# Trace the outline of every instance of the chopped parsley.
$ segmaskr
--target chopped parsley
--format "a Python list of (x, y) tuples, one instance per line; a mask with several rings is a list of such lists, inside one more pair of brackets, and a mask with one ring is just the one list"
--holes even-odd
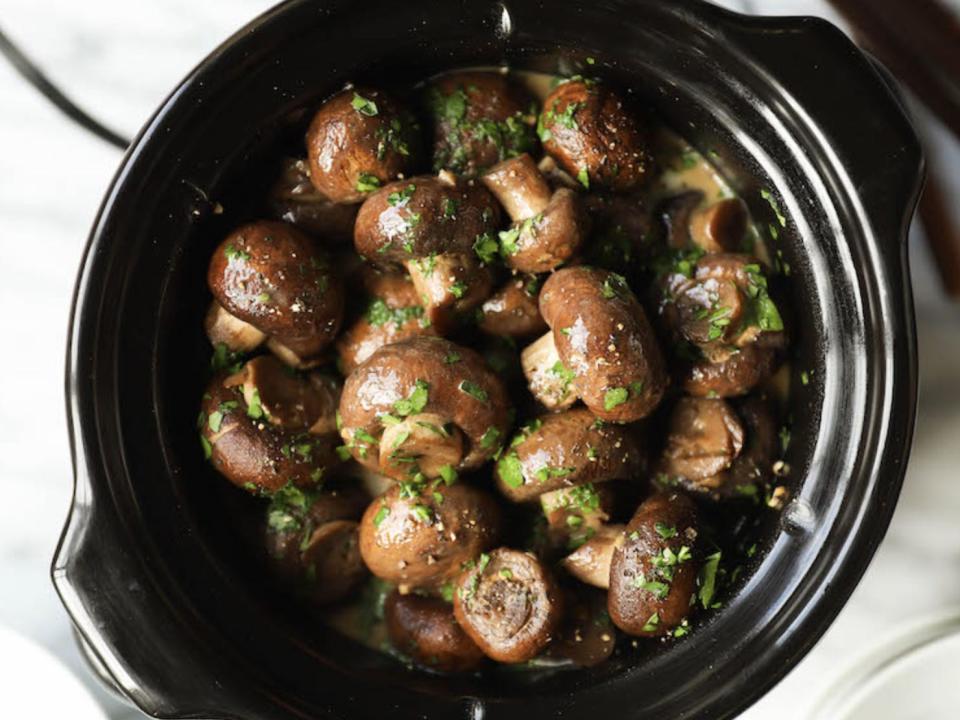
[(457, 471), (450, 465), (444, 465), (439, 468), (439, 475), (446, 485), (451, 485), (457, 481), (458, 477)]
[(373, 101), (363, 97), (355, 92), (350, 105), (361, 114), (370, 117), (378, 116), (378, 110), (377, 105)]
[(511, 452), (501, 457), (497, 464), (497, 471), (501, 480), (508, 486), (515, 489), (520, 487), (525, 483), (525, 479), (523, 471), (523, 467), (516, 452)]
[(475, 253), (482, 262), (488, 264), (492, 262), (497, 256), (501, 247), (491, 233), (486, 232), (477, 236), (473, 246)]
[(786, 227), (786, 219), (781, 210), (777, 201), (771, 192), (764, 188), (760, 190), (761, 198), (767, 202), (773, 211), (781, 227)]
[(389, 193), (387, 200), (388, 204), (395, 207), (399, 206), (401, 207), (406, 205), (416, 190), (416, 185), (412, 183), (401, 190)]
[(461, 358), (460, 354), (454, 351), (449, 353), (444, 356), (443, 360), (444, 364), (454, 364), (460, 362)]
[(577, 180), (585, 189), (590, 190), (590, 180), (588, 171), (586, 167), (582, 167), (577, 175)]
[(251, 257), (248, 252), (235, 248), (232, 244), (225, 246), (224, 254), (229, 261), (237, 260), (238, 261), (248, 261)]
[(394, 410), (399, 416), (404, 417), (422, 412), (426, 405), (429, 398), (429, 383), (421, 379), (417, 379), (413, 389), (408, 397), (396, 401), (393, 405)]
[(365, 315), (367, 322), (374, 327), (380, 327), (390, 322), (399, 327), (414, 319), (421, 319), (421, 323), (424, 316), (424, 309), (419, 306), (411, 306), (392, 308), (382, 299), (376, 298), (368, 305)]
[(629, 399), (629, 392), (627, 388), (621, 387), (617, 387), (607, 391), (604, 396), (604, 409), (608, 411), (612, 410), (618, 406), (624, 404)]
[(480, 441), (481, 448), (488, 449), (494, 446), (498, 443), (501, 432), (495, 427), (490, 425), (484, 433)]
[(698, 576), (698, 581), (699, 589), (697, 594), (703, 608), (708, 610), (713, 604), (713, 600), (715, 593), (717, 572), (721, 558), (721, 552), (719, 550), (706, 558)]
[(260, 419), (264, 417), (264, 411), (262, 407), (258, 389), (254, 388), (251, 394), (251, 398), (247, 408), (247, 416), (253, 419)]
[(677, 531), (675, 527), (666, 525), (666, 524), (659, 521), (655, 523), (655, 529), (659, 536), (664, 539), (670, 539), (677, 536)]
[(374, 517), (373, 522), (376, 527), (379, 527), (383, 522), (390, 514), (390, 508), (385, 504), (387, 503), (382, 503), (380, 507)]
[(465, 294), (467, 289), (467, 285), (462, 281), (457, 281), (448, 288), (450, 292), (456, 299), (461, 299)]
[(657, 628), (660, 622), (660, 618), (658, 613), (654, 612), (648, 619), (644, 625), (642, 629), (643, 632), (654, 632)]
[(488, 402), (488, 392), (472, 381), (464, 379), (460, 382), (458, 389), (462, 392), (472, 397), (480, 402), (484, 403)]
[(379, 188), (381, 183), (380, 179), (374, 175), (367, 173), (361, 173), (358, 177), (356, 185), (356, 189), (358, 192), (365, 193), (373, 192)]

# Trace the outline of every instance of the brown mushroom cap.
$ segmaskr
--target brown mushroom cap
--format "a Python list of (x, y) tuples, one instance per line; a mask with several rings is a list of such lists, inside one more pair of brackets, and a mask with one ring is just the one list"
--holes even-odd
[(570, 175), (579, 179), (588, 189), (602, 187), (618, 192), (627, 192), (642, 184), (650, 173), (652, 164), (646, 134), (619, 96), (604, 84), (587, 80), (572, 79), (558, 85), (544, 101), (544, 110), (540, 117), (539, 131), (544, 148)]
[(535, 656), (547, 645), (558, 626), (563, 614), (563, 597), (551, 574), (532, 554), (499, 547), (488, 555), (482, 555), (474, 567), (461, 575), (454, 592), (454, 610), (458, 623), (487, 656), (504, 663), (524, 662)]
[(317, 434), (336, 432), (335, 418), (341, 387), (338, 379), (315, 372), (305, 376), (296, 373), (274, 356), (264, 355), (252, 359), (245, 364), (240, 372), (226, 381), (228, 385), (239, 384), (242, 388), (246, 405), (259, 405), (268, 421), (287, 430), (308, 430)]
[(375, 270), (366, 264), (361, 271), (361, 281), (369, 298), (365, 311), (339, 337), (336, 344), (340, 371), (348, 375), (381, 347), (402, 340), (419, 335), (432, 335), (436, 333), (436, 328), (426, 315), (420, 299), (410, 278), (404, 273)]
[(572, 374), (572, 383), (576, 393), (594, 414), (605, 420), (628, 422), (643, 418), (655, 408), (665, 392), (668, 382), (664, 361), (655, 335), (642, 307), (621, 276), (602, 270), (576, 266), (557, 271), (546, 281), (540, 295), (540, 310), (552, 333), (552, 337), (563, 368)]
[(327, 523), (315, 529), (307, 541), (302, 553), (302, 561), (306, 571), (306, 576), (310, 589), (310, 595), (315, 603), (330, 603), (341, 599), (350, 593), (368, 575), (359, 552), (358, 525), (355, 521), (339, 520)]
[(608, 594), (608, 611), (615, 625), (628, 634), (639, 636), (657, 636), (667, 634), (680, 624), (690, 611), (690, 599), (694, 592), (700, 564), (694, 552), (698, 531), (696, 509), (692, 501), (683, 494), (671, 492), (655, 494), (641, 504), (626, 528), (626, 538), (622, 545), (614, 550), (610, 571), (610, 584)]
[(614, 551), (624, 543), (626, 537), (624, 525), (604, 525), (596, 531), (586, 542), (563, 559), (562, 565), (572, 576), (585, 583), (603, 589), (609, 588), (610, 576), (610, 569)]
[(589, 231), (589, 219), (580, 196), (568, 188), (560, 188), (552, 193), (530, 156), (525, 154), (497, 164), (480, 179), (507, 209), (514, 223), (510, 230), (500, 233), (502, 251), (507, 265), (521, 272), (537, 273), (550, 271), (573, 258), (585, 240)]
[(760, 485), (768, 480), (776, 454), (777, 440), (775, 420), (767, 402), (759, 398), (748, 398), (734, 405), (719, 399), (684, 398), (673, 411), (667, 443), (659, 467), (660, 471), (687, 489), (715, 500), (731, 498), (757, 498)]
[(543, 493), (590, 483), (600, 483), (619, 478), (629, 478), (641, 471), (644, 457), (633, 434), (624, 426), (600, 422), (584, 407), (565, 412), (544, 416), (516, 435), (511, 442), (511, 449), (497, 461), (496, 476), (498, 489), (512, 502), (522, 502), (537, 499)]
[(384, 606), (384, 614), (388, 633), (392, 643), (399, 651), (410, 656), (416, 663), (447, 672), (464, 672), (476, 669), (485, 659), (484, 654), (456, 622), (451, 605), (438, 598), (409, 593), (405, 595), (395, 591), (387, 597)]
[(448, 253), (472, 254), (474, 245), (479, 237), (496, 230), (500, 220), (499, 207), (491, 194), (477, 182), (459, 180), (449, 175), (437, 176), (419, 176), (390, 183), (369, 196), (361, 207), (355, 226), (354, 240), (357, 253), (373, 262), (383, 266)]
[(481, 314), (479, 328), (490, 335), (522, 338), (544, 332), (547, 328), (539, 310), (538, 300), (540, 285), (539, 279), (534, 276), (523, 276), (510, 279), (483, 303), (480, 309)]
[(309, 238), (291, 225), (273, 221), (258, 221), (241, 227), (231, 233), (214, 251), (208, 271), (208, 284), (218, 303), (232, 315), (252, 325), (303, 359), (315, 357), (331, 342), (339, 329), (343, 308), (343, 292), (339, 281), (330, 268), (328, 259)]
[(431, 337), (417, 337), (382, 347), (347, 378), (341, 398), (341, 435), (356, 459), (369, 467), (381, 467), (379, 445), (385, 425), (396, 419), (426, 413), (445, 418), (463, 437), (463, 458), (455, 469), (473, 469), (492, 457), (499, 449), (509, 427), (509, 403), (503, 383), (486, 365), (478, 354), (444, 339)]
[(463, 72), (443, 75), (434, 80), (429, 87), (428, 96), (434, 127), (433, 167), (437, 171), (445, 169), (468, 176), (473, 176), (500, 161), (535, 149), (536, 145), (534, 100), (528, 93), (506, 75), (494, 72)]
[(499, 533), (499, 508), (489, 495), (464, 483), (447, 486), (442, 483), (421, 483), (403, 481), (372, 502), (361, 519), (360, 536), (360, 550), (364, 561), (372, 573), (385, 580), (412, 587), (435, 586), (457, 574), (462, 564), (493, 545)]
[(417, 150), (413, 119), (395, 100), (381, 90), (369, 88), (351, 88), (339, 92), (324, 103), (315, 115), (307, 131), (306, 142), (310, 167), (310, 178), (314, 185), (324, 196), (338, 203), (353, 203), (361, 201), (369, 192), (394, 179), (410, 166)]
[(224, 377), (221, 373), (213, 378), (204, 395), (201, 407), (201, 435), (214, 467), (234, 484), (250, 491), (272, 493), (291, 483), (296, 486), (307, 487), (316, 485), (326, 470), (338, 461), (335, 451), (336, 436), (331, 434), (320, 436), (286, 431), (269, 423), (260, 409), (248, 407), (239, 388), (224, 386)]
[(689, 489), (707, 488), (721, 481), (720, 474), (729, 469), (744, 447), (744, 429), (740, 419), (733, 409), (725, 400), (690, 397), (684, 397), (677, 402), (671, 414), (667, 440), (660, 463), (660, 471), (672, 478), (678, 478)]
[(700, 397), (729, 398), (746, 394), (764, 380), (772, 375), (777, 365), (778, 349), (760, 342), (745, 346), (725, 360), (714, 363), (704, 360), (687, 365), (683, 370), (681, 380), (683, 390), (691, 395)]
[(271, 210), (277, 219), (293, 224), (304, 231), (319, 238), (339, 244), (351, 243), (358, 206), (354, 204), (335, 203), (317, 190), (311, 181), (309, 165), (307, 159), (284, 158), (280, 174), (270, 191), (269, 200)]

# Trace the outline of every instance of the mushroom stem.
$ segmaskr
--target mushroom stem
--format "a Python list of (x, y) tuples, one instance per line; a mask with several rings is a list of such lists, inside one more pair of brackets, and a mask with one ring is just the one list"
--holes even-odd
[(336, 418), (340, 394), (342, 389), (339, 381), (330, 376), (319, 373), (311, 373), (308, 379), (312, 389), (316, 395), (319, 413), (315, 421), (307, 431), (312, 434), (321, 435), (338, 431)]
[(221, 343), (225, 344), (232, 352), (248, 352), (253, 350), (266, 340), (266, 335), (255, 327), (231, 314), (215, 300), (211, 303), (205, 318), (205, 329), (210, 342), (215, 346)]
[(735, 252), (739, 250), (748, 222), (748, 211), (744, 202), (738, 198), (726, 198), (706, 207), (694, 211), (691, 215), (689, 225), (689, 234), (694, 243), (708, 253)]
[(404, 263), (416, 290), (427, 311), (430, 320), (441, 325), (447, 320), (444, 311), (461, 311), (468, 310), (482, 303), (488, 295), (492, 284), (492, 279), (489, 272), (479, 266), (474, 257), (459, 253), (443, 253), (431, 257), (409, 260)]
[(421, 413), (407, 418), (386, 428), (381, 436), (379, 457), (381, 470), (387, 474), (404, 477), (411, 475), (418, 470), (428, 478), (440, 477), (442, 468), (457, 468), (464, 456), (462, 432), (444, 418), (434, 413)]
[(306, 361), (299, 356), (296, 352), (272, 337), (267, 340), (267, 347), (270, 351), (287, 365), (296, 369), (309, 369), (317, 366), (321, 364), (322, 358), (313, 359)]
[(513, 221), (518, 222), (532, 217), (544, 211), (549, 203), (552, 195), (552, 190), (529, 155), (524, 154), (499, 163), (480, 178), (484, 184), (503, 206)]
[(609, 589), (610, 571), (613, 554), (616, 548), (623, 544), (625, 526), (620, 524), (602, 526), (597, 533), (563, 560), (562, 565), (572, 576), (587, 584), (604, 589)]
[(545, 335), (526, 347), (521, 354), (521, 365), (531, 392), (538, 401), (549, 410), (562, 410), (571, 406), (577, 401), (577, 394), (573, 386), (571, 372), (562, 364), (552, 331), (548, 331)]

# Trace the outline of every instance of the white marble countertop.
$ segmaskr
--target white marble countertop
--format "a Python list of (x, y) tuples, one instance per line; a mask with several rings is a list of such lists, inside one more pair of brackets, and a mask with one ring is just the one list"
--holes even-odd
[[(52, 651), (87, 684), (112, 718), (140, 717), (96, 686), (74, 647), (69, 624), (48, 579), (48, 567), (71, 497), (71, 473), (63, 406), (63, 362), (69, 302), (84, 240), (119, 159), (119, 152), (71, 124), (0, 61), (0, 240), (3, 280), (0, 284), (0, 325), (4, 329), (0, 367), (0, 476), (4, 500), (0, 505), (0, 625), (11, 627)], [(913, 455), (901, 499), (887, 537), (852, 599), (820, 643), (777, 687), (743, 716), (748, 720), (800, 720), (808, 716), (811, 704), (844, 667), (897, 632), (905, 622), (945, 609), (960, 610), (960, 390), (956, 369), (960, 356), (960, 307), (948, 305), (940, 296), (928, 253), (916, 231), (910, 241), (919, 325), (921, 380), (920, 409)], [(122, 133), (132, 135), (174, 84), (223, 38), (271, 4), (269, 0), (0, 0), (2, 26), (71, 96)], [(830, 14), (821, 0), (726, 0), (725, 5), (778, 14)], [(953, 197), (960, 197), (960, 148), (924, 114), (920, 119), (944, 168), (953, 168)], [(7, 708), (0, 697), (0, 716), (34, 718), (29, 708)]]

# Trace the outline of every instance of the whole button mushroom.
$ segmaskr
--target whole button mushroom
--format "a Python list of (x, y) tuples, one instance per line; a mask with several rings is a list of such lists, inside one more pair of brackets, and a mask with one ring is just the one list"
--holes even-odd
[(605, 84), (585, 79), (571, 79), (558, 85), (545, 100), (538, 127), (539, 135), (545, 149), (569, 175), (577, 178), (586, 189), (604, 188), (617, 192), (627, 192), (642, 185), (650, 174), (652, 165), (648, 138), (636, 119), (626, 108), (623, 100)]
[(474, 567), (461, 574), (454, 591), (454, 610), (458, 623), (488, 657), (503, 663), (523, 662), (536, 656), (549, 643), (563, 616), (563, 596), (550, 572), (531, 554), (499, 547), (488, 555), (481, 555)]
[(303, 432), (288, 431), (270, 422), (259, 404), (247, 405), (240, 384), (225, 385), (225, 375), (218, 374), (212, 380), (203, 397), (199, 419), (202, 445), (207, 456), (218, 471), (234, 484), (254, 493), (269, 494), (278, 491), (289, 483), (299, 487), (309, 487), (318, 484), (327, 469), (337, 463), (335, 434), (314, 435)]
[(355, 227), (354, 240), (357, 252), (371, 262), (386, 268), (402, 264), (410, 275), (431, 319), (435, 322), (443, 320), (446, 314), (463, 312), (474, 308), (488, 296), (492, 286), (490, 271), (482, 265), (477, 253), (490, 242), (499, 223), (500, 213), (495, 199), (482, 186), (470, 181), (462, 181), (445, 171), (436, 176), (421, 176), (389, 184), (370, 196), (360, 209)]
[(292, 224), (307, 233), (341, 245), (352, 242), (354, 224), (358, 208), (356, 204), (346, 204), (333, 202), (317, 190), (311, 181), (309, 165), (307, 159), (283, 158), (279, 177), (269, 192), (269, 202), (272, 213), (276, 218)]
[(643, 309), (623, 278), (615, 273), (587, 267), (575, 267), (556, 271), (545, 283), (540, 295), (540, 310), (551, 331), (523, 350), (522, 361), (531, 392), (547, 409), (561, 409), (570, 405), (579, 397), (596, 416), (608, 421), (631, 422), (647, 416), (660, 402), (668, 383), (665, 365), (656, 337)]
[(774, 459), (777, 441), (774, 420), (767, 403), (759, 398), (748, 398), (736, 408), (723, 399), (686, 397), (678, 401), (671, 416), (667, 441), (659, 466), (661, 472), (687, 489), (715, 500), (740, 497), (756, 497), (759, 485), (768, 479)]
[(457, 574), (463, 564), (493, 545), (499, 536), (500, 516), (498, 505), (488, 494), (461, 482), (450, 485), (411, 480), (400, 482), (370, 504), (363, 516), (360, 527), (360, 551), (365, 564), (374, 575), (399, 585), (404, 590), (414, 587), (436, 587)]
[(426, 315), (419, 296), (411, 280), (405, 273), (375, 270), (366, 264), (361, 270), (361, 279), (369, 299), (363, 314), (347, 327), (337, 341), (338, 367), (346, 376), (381, 347), (411, 337), (436, 334), (436, 328)]
[(479, 467), (497, 452), (506, 436), (510, 420), (510, 407), (503, 384), (477, 353), (441, 338), (421, 336), (384, 346), (352, 372), (345, 382), (340, 404), (341, 436), (355, 459), (364, 465), (396, 478), (412, 477), (419, 472), (429, 478), (454, 476), (456, 472)]
[(311, 181), (319, 192), (336, 203), (354, 203), (362, 201), (369, 193), (399, 176), (410, 167), (415, 159), (417, 134), (412, 117), (392, 98), (381, 90), (360, 87), (343, 90), (326, 101), (316, 113), (307, 131), (306, 138)]
[(367, 495), (355, 485), (344, 485), (315, 491), (286, 486), (274, 494), (268, 507), (265, 539), (269, 556), (280, 578), (316, 604), (324, 604), (340, 600), (350, 593), (367, 574), (359, 553), (358, 519), (368, 503)]
[(535, 149), (537, 143), (534, 127), (536, 121), (533, 98), (521, 87), (504, 74), (489, 72), (467, 72), (443, 75), (432, 82), (427, 93), (434, 127), (433, 167), (437, 171), (447, 169), (466, 176), (473, 176), (500, 161)]
[(661, 208), (660, 214), (668, 246), (682, 250), (696, 247), (707, 253), (736, 252), (741, 249), (749, 220), (749, 214), (745, 203), (739, 198), (725, 198), (708, 205), (704, 205), (704, 194), (700, 191), (689, 191), (668, 199)]
[(608, 597), (608, 611), (615, 625), (628, 634), (638, 636), (659, 636), (667, 634), (681, 624), (690, 611), (691, 599), (695, 590), (700, 563), (695, 553), (698, 530), (695, 504), (684, 495), (676, 492), (654, 494), (640, 505), (626, 528), (626, 537), (622, 544), (614, 549), (610, 570)]
[(320, 353), (332, 342), (340, 327), (344, 301), (341, 284), (331, 270), (328, 259), (307, 236), (289, 224), (273, 221), (258, 221), (240, 227), (228, 235), (213, 253), (206, 278), (216, 302), (229, 314), (254, 327), (269, 338), (269, 348), (289, 365), (306, 367), (317, 363)]
[(512, 439), (509, 450), (497, 462), (496, 479), (499, 492), (515, 503), (535, 500), (545, 493), (593, 483), (598, 484), (614, 479), (632, 478), (643, 468), (644, 457), (633, 434), (624, 426), (601, 422), (583, 407), (565, 412), (547, 415), (524, 428)]
[(589, 219), (580, 197), (567, 187), (552, 190), (529, 155), (524, 154), (497, 164), (481, 177), (482, 182), (500, 202), (514, 222), (510, 229), (500, 233), (501, 252), (508, 266), (522, 272), (537, 273), (550, 271), (571, 259), (581, 247), (589, 231)]
[(464, 672), (474, 670), (484, 662), (485, 656), (478, 646), (471, 640), (457, 623), (451, 605), (438, 598), (410, 593), (405, 595), (395, 591), (387, 597), (384, 606), (384, 615), (388, 634), (393, 645), (401, 652), (412, 657), (416, 663), (445, 672)]
[(663, 298), (660, 307), (661, 317), (674, 334), (694, 348), (703, 357), (702, 361), (694, 361), (685, 381), (685, 389), (692, 394), (725, 397), (746, 393), (771, 372), (775, 364), (776, 351), (784, 342), (784, 325), (777, 307), (768, 292), (766, 279), (758, 262), (747, 255), (720, 253), (700, 256), (691, 268), (689, 259), (683, 259), (662, 278)]
[(536, 276), (524, 276), (510, 279), (481, 305), (478, 326), (482, 331), (494, 336), (520, 338), (542, 333), (547, 327), (540, 314), (538, 301), (540, 282)]

